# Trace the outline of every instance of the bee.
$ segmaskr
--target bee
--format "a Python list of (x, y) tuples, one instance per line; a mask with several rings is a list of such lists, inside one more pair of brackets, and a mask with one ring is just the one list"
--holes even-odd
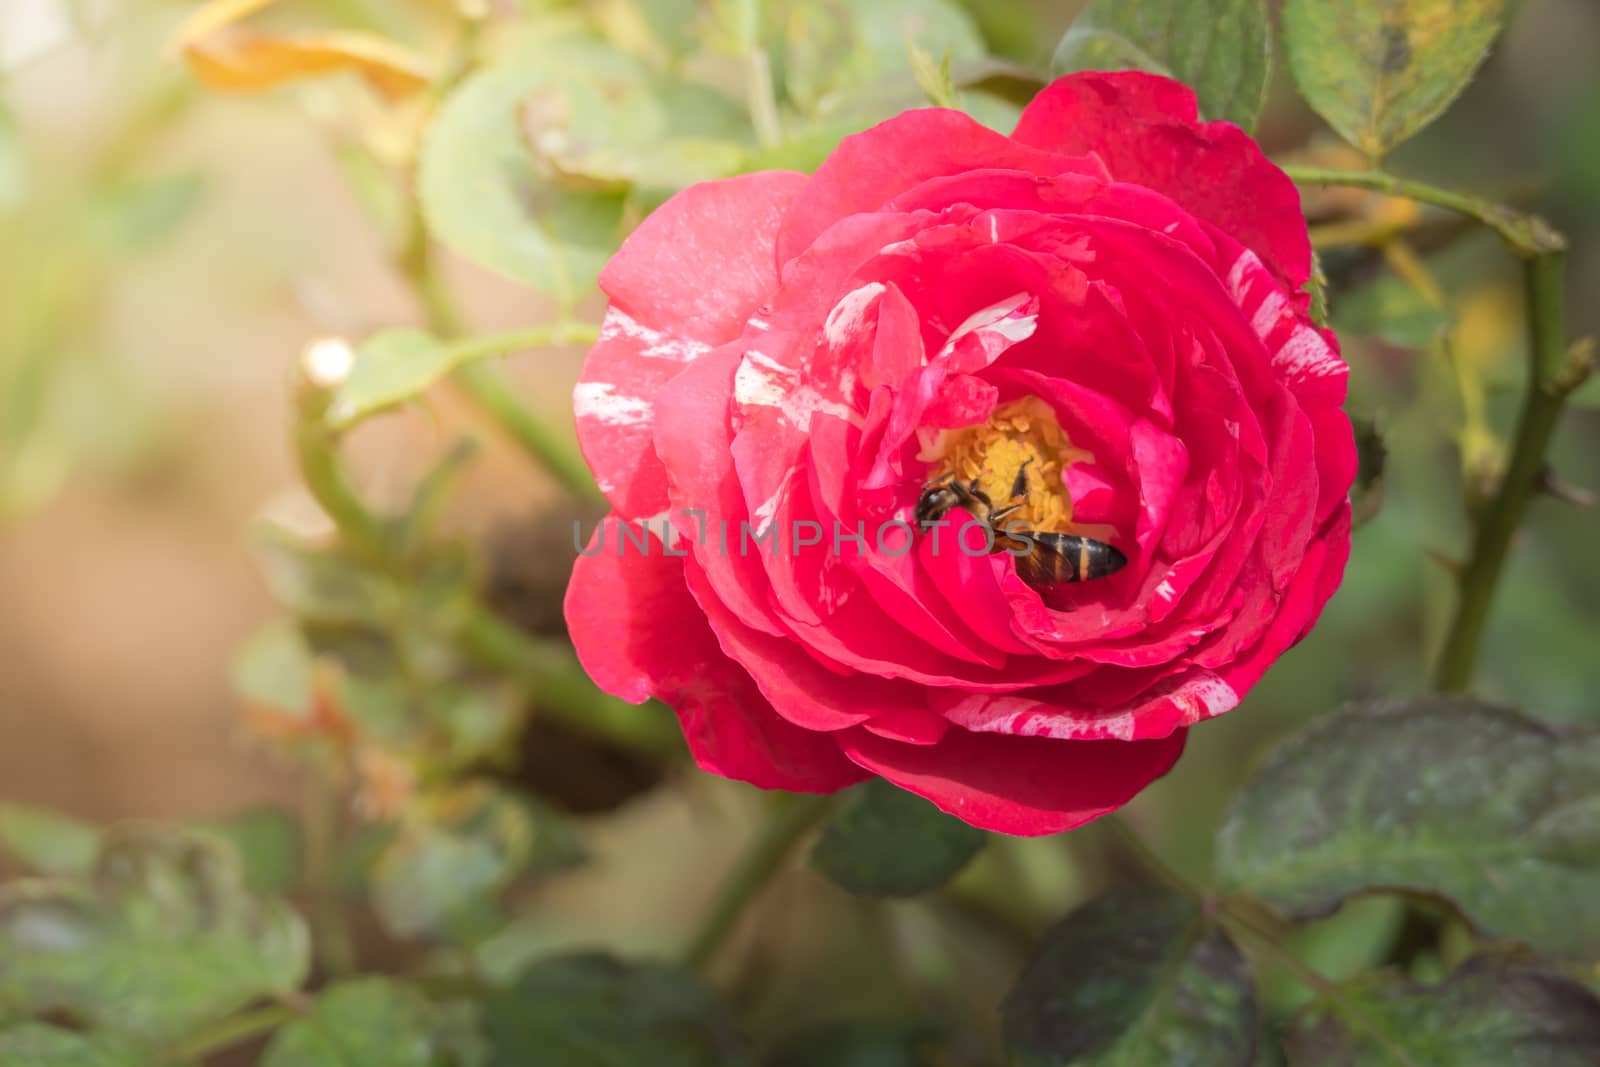
[(1027, 489), (1026, 473), (1031, 457), (1019, 469), (1008, 506), (997, 509), (975, 479), (964, 483), (954, 477), (953, 472), (925, 484), (913, 512), (920, 527), (940, 521), (951, 509), (962, 507), (990, 532), (996, 549), (1005, 549), (1015, 557), (1018, 575), (1033, 589), (1044, 591), (1058, 584), (1086, 581), (1114, 574), (1125, 566), (1128, 558), (1117, 548), (1104, 542), (1072, 534), (1032, 532), (1009, 528), (1002, 524), (1020, 508)]

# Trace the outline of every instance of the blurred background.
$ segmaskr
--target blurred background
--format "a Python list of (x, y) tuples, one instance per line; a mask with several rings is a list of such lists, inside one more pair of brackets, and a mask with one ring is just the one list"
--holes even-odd
[[(0, 0), (0, 801), (42, 806), (94, 820), (204, 817), (297, 796), (302, 783), (243, 723), (229, 668), (245, 639), (278, 613), (249, 544), (257, 515), (304, 515), (290, 441), (290, 369), (310, 340), (419, 321), (373, 208), (363, 164), (340, 146), (387, 136), (373, 97), (347, 76), (252, 95), (202, 91), (169, 45), (189, 5), (160, 0)], [(1446, 298), (1442, 307), (1362, 247), (1326, 251), (1334, 317), (1352, 365), (1352, 414), (1375, 420), (1390, 454), (1375, 517), (1357, 532), (1348, 578), (1313, 635), (1278, 664), (1240, 709), (1195, 731), (1183, 764), (1136, 803), (1130, 816), (1174, 863), (1203, 877), (1221, 808), (1267, 744), (1308, 717), (1354, 696), (1420, 692), (1451, 598), (1447, 559), (1464, 549), (1463, 482), (1490, 462), (1517, 398), (1523, 343), (1517, 266), (1488, 235), (1461, 235), (1444, 219), (1419, 231), (1418, 246)], [(1572, 237), (1572, 333), (1600, 331), (1600, 6), (1592, 0), (1526, 0), (1467, 96), (1389, 162), (1394, 170), (1536, 208)], [(516, 617), (548, 630), (573, 553), (566, 536), (575, 505), (443, 388), (426, 403), (363, 426), (349, 452), (373, 500), (397, 500), (432, 458), (465, 431), (484, 441), (450, 521), (483, 549)], [(611, 938), (671, 939), (662, 909), (692, 915), (704, 896), (705, 871), (725, 862), (754, 818), (744, 788), (679, 774), (672, 785), (588, 820), (599, 865), (548, 890), (551, 919), (530, 937), (556, 941), (602, 927)], [(1549, 498), (1533, 506), (1501, 590), (1480, 669), (1481, 689), (1549, 719), (1600, 724), (1600, 567), (1595, 564), (1597, 512)], [(994, 54), (1041, 71), (1077, 3), (969, 0), (969, 17)], [(281, 18), (380, 30), (425, 51), (440, 44), (431, 0), (289, 0)], [(509, 329), (552, 314), (543, 297), (453, 259), (444, 265), (477, 329)], [(581, 349), (524, 354), (506, 364), (529, 407), (564, 429)], [(1298, 102), (1281, 59), (1260, 137), (1271, 154), (1336, 153), (1317, 118)], [(1557, 436), (1555, 473), (1576, 487), (1600, 485), (1600, 390), (1590, 383)], [(982, 861), (1033, 866), (1030, 908), (1053, 915), (1099, 871), (1040, 860), (1044, 846), (1020, 846)], [(1376, 198), (1312, 196), (1307, 209), (1327, 225), (1404, 209)], [(812, 884), (797, 880), (772, 907), (793, 913)], [(635, 774), (611, 762), (595, 776)], [(609, 810), (604, 797), (575, 807)]]

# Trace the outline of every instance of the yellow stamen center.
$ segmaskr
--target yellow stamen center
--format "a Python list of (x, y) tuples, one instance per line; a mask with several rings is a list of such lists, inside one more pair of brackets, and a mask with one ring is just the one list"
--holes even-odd
[[(952, 474), (962, 481), (975, 480), (997, 510), (1021, 504), (1011, 517), (1038, 533), (1069, 532), (1072, 528), (1072, 504), (1062, 478), (1068, 464), (1092, 458), (1088, 452), (1074, 447), (1049, 406), (1039, 398), (1029, 396), (997, 407), (986, 423), (944, 431), (935, 445), (935, 454), (920, 457), (934, 462), (929, 479)], [(1021, 498), (1012, 498), (1018, 472), (1027, 462), (1026, 489)]]

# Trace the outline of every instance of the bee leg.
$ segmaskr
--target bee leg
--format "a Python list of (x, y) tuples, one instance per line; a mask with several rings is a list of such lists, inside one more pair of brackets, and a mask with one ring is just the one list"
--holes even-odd
[(938, 477), (924, 483), (922, 487), (924, 491), (931, 489), (938, 488), (950, 483), (955, 477), (955, 471), (951, 470), (946, 472)]
[(1026, 496), (1027, 488), (1026, 472), (1029, 465), (1035, 460), (1031, 456), (1024, 460), (1018, 470), (1010, 495), (1011, 499), (1014, 500)]
[(990, 524), (997, 527), (1007, 518), (1018, 510), (1022, 505), (1018, 503), (992, 513), (990, 517)]

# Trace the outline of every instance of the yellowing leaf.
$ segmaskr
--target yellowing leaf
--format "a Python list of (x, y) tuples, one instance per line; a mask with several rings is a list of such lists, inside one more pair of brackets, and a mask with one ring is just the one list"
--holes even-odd
[(271, 5), (277, 0), (213, 0), (199, 7), (180, 27), (177, 38), (180, 47), (185, 48)]
[(339, 71), (356, 71), (389, 100), (398, 100), (426, 86), (432, 77), (426, 61), (393, 42), (359, 33), (331, 32), (313, 35), (285, 37), (233, 29), (184, 45), (184, 54), (198, 78), (211, 89), (249, 91), (273, 87), (286, 82)]
[(1290, 66), (1305, 98), (1345, 139), (1376, 159), (1436, 118), (1468, 84), (1501, 28), (1505, 0), (1288, 0), (1284, 9), (1284, 29)]

